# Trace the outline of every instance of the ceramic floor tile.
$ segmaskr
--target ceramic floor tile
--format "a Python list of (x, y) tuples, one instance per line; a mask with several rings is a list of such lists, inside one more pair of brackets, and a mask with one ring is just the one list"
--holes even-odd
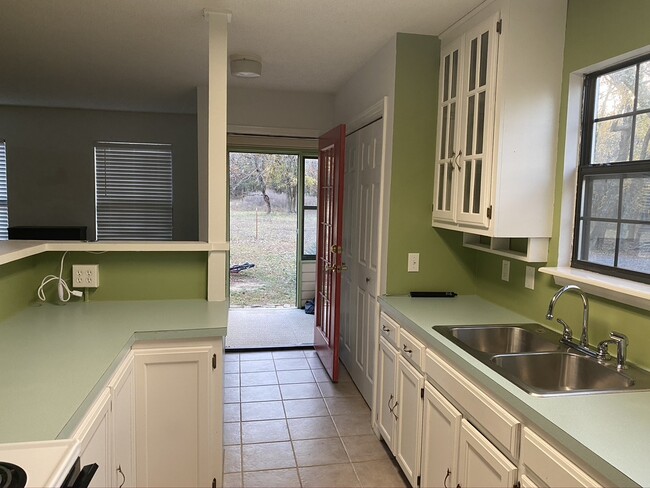
[(280, 385), (281, 393), (284, 400), (298, 399), (317, 398), (321, 398), (321, 393), (316, 383), (304, 383), (300, 384), (288, 384)]
[(275, 366), (273, 360), (256, 360), (252, 361), (246, 361), (240, 362), (240, 370), (242, 373), (257, 372), (271, 371), (275, 371)]
[(298, 467), (299, 466), (310, 466), (336, 464), (349, 462), (348, 456), (341, 441), (338, 437), (330, 438), (292, 441)]
[(240, 389), (237, 387), (225, 387), (224, 390), (224, 395), (223, 399), (224, 403), (236, 403), (240, 402)]
[(298, 472), (296, 468), (286, 469), (270, 470), (246, 472), (243, 475), (244, 483), (244, 487), (249, 488), (300, 488), (301, 484), (299, 479)]
[(306, 358), (274, 359), (275, 364), (275, 368), (277, 371), (288, 370), (309, 370), (310, 368), (309, 364)]
[(389, 460), (377, 460), (359, 463), (352, 463), (362, 487), (375, 488), (410, 488), (409, 483), (400, 472), (399, 468)]
[(347, 464), (323, 466), (303, 467), (299, 468), (299, 474), (303, 488), (350, 488), (359, 487), (360, 485), (352, 464)]
[(240, 372), (240, 368), (239, 361), (224, 361), (224, 373), (238, 373)]
[(223, 488), (243, 488), (242, 475), (241, 471), (236, 473), (225, 473), (223, 476)]
[(305, 357), (309, 358), (313, 357), (317, 357), (317, 352), (313, 349), (305, 349), (304, 352)]
[(313, 375), (311, 370), (307, 369), (308, 370), (299, 370), (277, 371), (278, 380), (280, 384), (307, 383), (314, 383), (315, 379)]
[(322, 368), (312, 368), (312, 373), (314, 377), (317, 382), (326, 382), (331, 381), (329, 376), (325, 370), (325, 369), (321, 367)]
[(242, 433), (241, 442), (245, 444), (286, 441), (290, 440), (286, 420), (267, 420), (263, 421), (242, 422)]
[(316, 357), (307, 358), (307, 360), (309, 364), (311, 369), (322, 369), (323, 365), (320, 360), (318, 356), (314, 356)]
[(323, 397), (357, 397), (362, 398), (358, 390), (353, 382), (336, 383), (328, 382), (319, 382), (318, 385), (322, 393)]
[(232, 353), (226, 352), (224, 355), (224, 362), (232, 362), (239, 361), (239, 353)]
[(239, 387), (240, 385), (240, 375), (235, 373), (226, 373), (228, 374), (224, 374), (224, 387)]
[(386, 460), (390, 459), (390, 455), (387, 446), (373, 434), (368, 435), (354, 436), (345, 436), (341, 437), (342, 441), (350, 459), (353, 463), (378, 460)]
[(241, 420), (240, 407), (240, 403), (230, 403), (228, 404), (224, 404), (224, 422), (237, 422)]
[(251, 402), (264, 401), (281, 400), (280, 388), (276, 385), (266, 385), (264, 386), (259, 386), (241, 387), (241, 402)]
[(241, 379), (241, 386), (261, 386), (265, 385), (278, 384), (277, 376), (275, 372), (253, 372), (249, 373), (242, 373), (239, 375)]
[(224, 473), (229, 473), (240, 472), (242, 469), (241, 445), (235, 445), (233, 446), (224, 446)]
[(324, 401), (320, 398), (313, 399), (308, 399), (286, 400), (283, 401), (287, 418), (311, 417), (318, 416), (324, 416), (328, 415), (328, 411)]
[(338, 433), (330, 417), (328, 415), (323, 417), (315, 417), (288, 419), (289, 432), (292, 440), (316, 439), (319, 438), (338, 437)]
[(292, 447), (290, 442), (274, 442), (270, 443), (242, 445), (242, 454), (243, 468), (244, 472), (251, 471), (268, 470), (272, 469), (291, 468), (296, 466)]
[(228, 422), (224, 424), (224, 433), (223, 437), (224, 439), (224, 445), (238, 445), (242, 443), (241, 432), (241, 426), (240, 422)]
[(331, 416), (334, 422), (338, 431), (340, 436), (365, 435), (369, 435), (373, 433), (370, 423), (371, 419), (370, 418), (371, 416), (369, 412), (368, 414), (356, 415), (337, 415)]
[(261, 352), (244, 352), (239, 355), (240, 362), (246, 361), (263, 360), (268, 360), (273, 358), (272, 353), (270, 352), (265, 352), (259, 351)]
[(282, 401), (269, 401), (267, 402), (241, 403), (241, 417), (242, 421), (268, 420), (279, 419), (284, 419), (285, 415)]
[(285, 350), (283, 351), (272, 351), (272, 355), (274, 359), (300, 358), (305, 358), (305, 350)]
[(370, 414), (370, 409), (361, 396), (356, 397), (333, 397), (323, 398), (331, 415), (357, 415)]

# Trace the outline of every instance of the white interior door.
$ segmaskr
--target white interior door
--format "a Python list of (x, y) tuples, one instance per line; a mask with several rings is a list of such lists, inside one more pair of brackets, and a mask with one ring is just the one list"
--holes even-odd
[(379, 119), (346, 137), (347, 156), (346, 171), (346, 189), (344, 197), (345, 224), (349, 226), (344, 233), (343, 259), (348, 268), (343, 274), (343, 291), (340, 358), (368, 404), (372, 404), (374, 377), (374, 351), (376, 347), (376, 327), (379, 317), (377, 298), (379, 291), (378, 271), (380, 256), (381, 183), (383, 152), (383, 119)]

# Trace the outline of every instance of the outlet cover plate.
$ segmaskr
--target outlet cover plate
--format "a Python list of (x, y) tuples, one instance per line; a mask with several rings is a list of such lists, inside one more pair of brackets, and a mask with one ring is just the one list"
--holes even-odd
[(529, 289), (534, 290), (535, 284), (535, 268), (531, 266), (526, 266), (525, 283), (525, 287)]
[(95, 288), (99, 287), (99, 267), (96, 263), (92, 265), (72, 265), (72, 282), (73, 288)]
[(502, 260), (502, 264), (501, 277), (502, 280), (507, 282), (509, 281), (510, 273), (510, 261), (508, 260)]
[(419, 270), (419, 253), (408, 253), (408, 261), (407, 272), (418, 272)]

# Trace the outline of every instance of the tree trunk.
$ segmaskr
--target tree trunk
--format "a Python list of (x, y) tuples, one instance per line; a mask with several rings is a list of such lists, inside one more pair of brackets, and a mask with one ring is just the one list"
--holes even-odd
[(263, 172), (259, 161), (256, 157), (255, 161), (255, 165), (261, 192), (266, 206), (266, 213), (269, 214), (271, 213), (271, 206), (270, 199), (266, 192), (266, 183), (264, 179)]

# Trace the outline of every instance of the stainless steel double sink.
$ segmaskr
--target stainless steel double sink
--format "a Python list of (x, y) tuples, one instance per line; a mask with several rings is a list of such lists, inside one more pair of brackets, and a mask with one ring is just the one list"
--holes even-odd
[(561, 335), (534, 323), (526, 324), (466, 326), (434, 326), (433, 329), (437, 331), (487, 366), (530, 394), (540, 396), (636, 391), (650, 389), (650, 373), (631, 366), (621, 371), (616, 370), (616, 361), (601, 361), (587, 356), (561, 343)]

